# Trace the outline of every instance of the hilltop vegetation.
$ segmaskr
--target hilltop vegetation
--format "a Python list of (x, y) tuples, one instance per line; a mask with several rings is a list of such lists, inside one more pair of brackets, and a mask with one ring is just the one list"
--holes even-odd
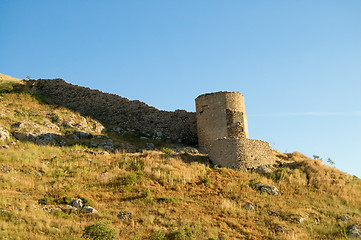
[[(0, 140), (0, 239), (80, 239), (90, 235), (91, 227), (107, 227), (109, 236), (115, 235), (117, 239), (308, 239), (347, 239), (350, 233), (350, 227), (361, 222), (361, 180), (344, 173), (317, 160), (310, 159), (299, 153), (282, 153), (274, 151), (279, 158), (278, 166), (274, 172), (261, 174), (244, 172), (213, 166), (205, 155), (185, 146), (149, 139), (131, 132), (119, 134), (110, 130), (114, 126), (106, 126), (86, 116), (52, 104), (42, 97), (27, 91), (25, 87), (11, 87), (14, 83), (21, 84), (21, 80), (8, 79), (0, 83), (0, 129), (9, 134)], [(278, 189), (278, 196), (259, 191), (259, 183), (274, 186)], [(20, 139), (14, 138), (20, 130), (34, 136)], [(35, 126), (37, 130), (21, 128), (21, 123), (25, 126)], [(48, 133), (53, 134), (51, 138), (43, 138)]]

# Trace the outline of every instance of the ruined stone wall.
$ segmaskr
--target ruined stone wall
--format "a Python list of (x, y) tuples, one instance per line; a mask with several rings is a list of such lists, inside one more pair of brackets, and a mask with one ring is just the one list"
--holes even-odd
[(28, 81), (28, 85), (33, 91), (46, 97), (54, 103), (68, 108), (72, 110), (77, 111), (84, 115), (90, 116), (99, 121), (119, 128), (125, 131), (134, 131), (148, 134), (155, 137), (181, 142), (186, 144), (195, 145), (197, 141), (196, 118), (195, 113), (189, 112), (182, 110), (177, 110), (174, 112), (162, 111), (154, 107), (152, 107), (140, 101), (132, 101), (114, 94), (104, 93), (98, 90), (95, 90), (70, 84), (61, 79), (41, 79), (34, 81)]
[(248, 139), (248, 128), (243, 95), (237, 92), (218, 92), (201, 95), (196, 100), (196, 110), (198, 137), (200, 150), (208, 154), (212, 162), (223, 167), (227, 167), (235, 169), (244, 170), (257, 169), (259, 166), (270, 165), (275, 162), (275, 158), (268, 143), (263, 141)]
[(274, 163), (276, 159), (268, 143), (263, 141), (244, 138), (225, 138), (221, 139), (214, 141), (210, 149), (209, 156), (213, 163), (219, 165), (223, 167), (227, 167), (240, 170), (246, 170), (255, 169), (259, 167), (259, 166), (270, 165)]
[(197, 129), (198, 133), (199, 147), (202, 152), (208, 153), (212, 144), (212, 142), (220, 138), (229, 137), (243, 137), (248, 138), (248, 128), (245, 110), (244, 98), (242, 94), (238, 92), (217, 92), (215, 93), (204, 94), (196, 98)]

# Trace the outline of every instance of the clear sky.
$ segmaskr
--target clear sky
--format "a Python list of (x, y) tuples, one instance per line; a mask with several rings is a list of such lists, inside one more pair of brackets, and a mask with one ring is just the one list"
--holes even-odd
[(311, 157), (315, 154), (325, 159), (329, 157), (335, 162), (338, 169), (361, 177), (361, 0), (304, 0), (300, 1), (282, 0), (236, 0), (232, 1), (194, 0), (171, 1), (167, 0), (134, 0), (130, 1), (92, 0), (0, 0), (0, 72), (17, 78), (62, 78), (71, 83), (117, 94), (132, 99), (137, 99), (163, 110), (184, 109), (195, 112), (194, 98), (203, 93), (224, 90), (241, 92), (245, 97), (248, 118), (250, 138), (269, 141), (271, 146), (281, 151), (299, 151)]

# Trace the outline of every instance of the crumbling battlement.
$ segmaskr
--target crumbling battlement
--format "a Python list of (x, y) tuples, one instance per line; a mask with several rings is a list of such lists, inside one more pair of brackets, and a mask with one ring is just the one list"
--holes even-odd
[(270, 165), (274, 163), (275, 158), (268, 143), (263, 141), (248, 139), (248, 128), (245, 110), (244, 98), (242, 94), (237, 92), (217, 92), (200, 95), (196, 100), (196, 109), (198, 140), (200, 151), (208, 154), (213, 163), (222, 166), (242, 170), (255, 169), (260, 166), (265, 165)]
[(95, 90), (70, 84), (61, 79), (41, 79), (28, 81), (28, 85), (33, 91), (46, 97), (56, 104), (63, 106), (80, 113), (92, 117), (100, 122), (112, 125), (125, 131), (134, 131), (148, 134), (154, 137), (176, 141), (191, 145), (197, 144), (196, 120), (195, 113), (189, 112), (182, 110), (177, 110), (174, 112), (162, 111), (154, 107), (152, 107), (140, 101), (133, 101), (114, 94), (104, 93), (98, 90)]

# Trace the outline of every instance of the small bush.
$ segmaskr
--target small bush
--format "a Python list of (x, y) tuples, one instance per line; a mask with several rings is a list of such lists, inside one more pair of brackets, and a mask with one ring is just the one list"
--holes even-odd
[(87, 225), (83, 230), (82, 238), (86, 239), (99, 240), (110, 240), (115, 239), (116, 235), (116, 233), (115, 231), (110, 224), (110, 222), (105, 222), (99, 221), (101, 222), (97, 222), (91, 225)]
[(210, 182), (210, 178), (207, 176), (206, 176), (202, 179), (202, 183), (207, 184), (211, 183)]
[(197, 235), (197, 230), (195, 227), (191, 227), (187, 226), (182, 230), (174, 230), (167, 234), (167, 239), (172, 240), (193, 240), (197, 239), (198, 233)]
[(40, 104), (51, 104), (51, 103), (45, 96), (41, 95), (31, 92), (30, 91), (31, 96), (35, 98)]
[(149, 239), (150, 240), (166, 240), (166, 235), (163, 231), (159, 230), (155, 232)]
[(151, 190), (148, 189), (146, 190), (142, 193), (142, 197), (145, 198), (149, 199), (150, 198), (152, 197)]
[(123, 190), (127, 190), (132, 191), (135, 184), (139, 183), (141, 178), (143, 175), (143, 173), (139, 172), (135, 173), (127, 174), (123, 176), (117, 177), (108, 184), (116, 188), (120, 188)]
[(168, 155), (170, 155), (172, 152), (172, 150), (168, 148), (163, 147), (161, 150), (162, 152)]
[(82, 201), (84, 205), (93, 205), (93, 201), (87, 198), (83, 197), (79, 197)]
[(0, 94), (5, 93), (9, 93), (13, 91), (13, 87), (11, 83), (3, 83), (5, 84), (1, 84), (0, 87)]
[(160, 203), (163, 202), (170, 203), (174, 203), (178, 200), (176, 198), (172, 197), (162, 197), (155, 199), (158, 200), (156, 201)]
[(261, 183), (258, 179), (254, 178), (254, 179), (249, 180), (249, 186), (253, 189), (257, 189)]
[(282, 179), (285, 174), (286, 173), (285, 168), (281, 167), (282, 168), (279, 168), (275, 171), (269, 174), (269, 178), (271, 178), (274, 182), (278, 182)]
[(61, 204), (64, 204), (71, 205), (71, 197), (67, 196), (63, 197), (62, 197), (60, 201)]

